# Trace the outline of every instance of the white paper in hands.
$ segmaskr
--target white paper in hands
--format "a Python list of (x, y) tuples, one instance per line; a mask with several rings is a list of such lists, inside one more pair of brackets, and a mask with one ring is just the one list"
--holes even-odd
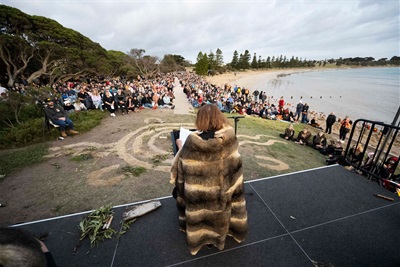
[(185, 128), (181, 127), (180, 128), (179, 138), (182, 142), (182, 146), (184, 144), (187, 138), (187, 137), (193, 132)]

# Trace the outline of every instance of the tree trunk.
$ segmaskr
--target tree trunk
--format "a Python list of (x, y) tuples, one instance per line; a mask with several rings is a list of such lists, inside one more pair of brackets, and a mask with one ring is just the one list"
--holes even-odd
[(13, 86), (15, 81), (13, 77), (11, 76), (13, 75), (9, 75), (8, 84), (7, 82), (8, 87), (12, 87)]
[(47, 70), (49, 63), (48, 61), (50, 57), (51, 53), (52, 52), (48, 52), (44, 59), (43, 58), (42, 64), (42, 68), (33, 73), (29, 76), (27, 80), (28, 84), (30, 84), (37, 78), (38, 78), (47, 72)]

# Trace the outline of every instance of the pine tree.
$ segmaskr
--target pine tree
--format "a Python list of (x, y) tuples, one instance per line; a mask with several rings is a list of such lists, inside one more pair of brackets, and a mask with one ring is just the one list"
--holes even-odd
[(233, 54), (233, 60), (232, 58), (231, 66), (236, 69), (240, 66), (237, 65), (239, 65), (239, 61), (238, 52), (235, 50)]
[(264, 65), (260, 54), (257, 64), (258, 64), (258, 68), (264, 68), (264, 66), (262, 65)]
[(214, 53), (213, 53), (211, 49), (210, 52), (208, 55), (208, 62), (209, 64), (208, 69), (212, 71), (215, 71), (217, 66), (217, 65)]
[(257, 57), (256, 58), (256, 53), (254, 53), (253, 58), (251, 64), (251, 68), (256, 69), (258, 68)]
[(238, 69), (244, 69), (245, 67), (244, 61), (244, 57), (242, 53), (239, 55), (239, 61), (237, 67), (238, 65)]
[(217, 67), (219, 67), (223, 66), (223, 55), (222, 51), (218, 48), (216, 51), (216, 56), (215, 58)]
[(209, 64), (207, 55), (205, 52), (204, 54), (200, 51), (197, 57), (197, 61), (195, 65), (195, 70), (196, 74), (204, 76), (208, 74), (208, 66)]
[(245, 52), (243, 56), (243, 69), (249, 69), (250, 67), (250, 62), (251, 56), (248, 50), (245, 50)]
[(268, 56), (266, 62), (266, 66), (267, 68), (271, 68), (272, 67), (271, 64), (271, 60), (270, 56)]

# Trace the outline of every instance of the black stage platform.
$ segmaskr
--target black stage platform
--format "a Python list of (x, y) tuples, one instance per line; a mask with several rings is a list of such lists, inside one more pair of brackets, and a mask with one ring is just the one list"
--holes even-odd
[[(245, 184), (249, 224), (249, 233), (246, 241), (238, 245), (229, 236), (224, 251), (219, 251), (215, 248), (209, 249), (205, 247), (195, 256), (191, 256), (186, 244), (185, 234), (179, 231), (175, 201), (172, 197), (160, 198), (162, 206), (156, 210), (139, 218), (119, 240), (115, 237), (103, 242), (89, 252), (88, 241), (81, 246), (77, 254), (73, 255), (73, 249), (79, 238), (78, 224), (87, 213), (74, 214), (67, 216), (23, 224), (18, 226), (36, 235), (46, 232), (50, 233), (45, 241), (59, 266), (239, 266), (314, 266), (313, 262), (324, 263), (328, 266), (342, 267), (347, 266), (400, 266), (400, 198), (395, 194), (388, 191), (363, 177), (348, 171), (341, 166), (335, 165), (327, 167), (252, 181)], [(120, 218), (127, 205), (114, 207), (114, 218)], [(394, 202), (375, 197), (374, 193), (394, 198)], [(119, 220), (113, 219), (113, 229), (119, 229)]]

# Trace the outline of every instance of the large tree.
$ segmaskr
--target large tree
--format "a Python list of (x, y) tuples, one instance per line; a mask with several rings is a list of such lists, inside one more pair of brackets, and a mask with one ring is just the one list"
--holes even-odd
[(195, 66), (195, 70), (196, 74), (203, 76), (207, 75), (208, 73), (208, 65), (209, 67), (208, 57), (206, 53), (203, 54), (201, 51), (198, 54)]
[(143, 49), (137, 49), (135, 48), (130, 50), (128, 54), (132, 59), (133, 65), (136, 71), (142, 76), (146, 79), (153, 77), (158, 73), (158, 62), (159, 64), (157, 57), (149, 56), (150, 55), (145, 55), (145, 50)]
[(208, 69), (211, 71), (215, 71), (217, 67), (217, 64), (215, 55), (211, 49), (210, 52), (208, 55), (208, 61), (209, 65)]
[(217, 47), (215, 58), (216, 63), (217, 67), (222, 67), (224, 62), (223, 61), (223, 55), (222, 51), (218, 48)]
[(249, 69), (250, 67), (250, 62), (251, 56), (248, 50), (247, 51), (246, 49), (244, 54), (240, 54), (239, 59), (239, 63), (238, 65), (240, 69)]
[(108, 63), (107, 51), (98, 44), (93, 42), (88, 38), (73, 30), (64, 27), (55, 21), (41, 16), (31, 16), (24, 13), (17, 9), (0, 4), (0, 60), (4, 63), (5, 71), (8, 75), (8, 85), (12, 86), (17, 78), (24, 80), (30, 83), (35, 79), (44, 77), (53, 82), (64, 77), (72, 77), (81, 75), (98, 74), (105, 72), (109, 72), (111, 67)]
[(258, 68), (258, 65), (256, 53), (254, 53), (253, 58), (251, 64), (251, 68), (256, 69)]
[(110, 72), (109, 72), (111, 77), (116, 76), (123, 76), (131, 78), (138, 76), (133, 74), (134, 70), (132, 61), (130, 57), (125, 53), (121, 52), (122, 51), (109, 50), (108, 52), (107, 50), (108, 57), (108, 61), (111, 67)]
[(234, 68), (238, 68), (239, 62), (239, 56), (237, 50), (235, 50), (233, 54), (233, 57), (231, 62), (231, 66)]

